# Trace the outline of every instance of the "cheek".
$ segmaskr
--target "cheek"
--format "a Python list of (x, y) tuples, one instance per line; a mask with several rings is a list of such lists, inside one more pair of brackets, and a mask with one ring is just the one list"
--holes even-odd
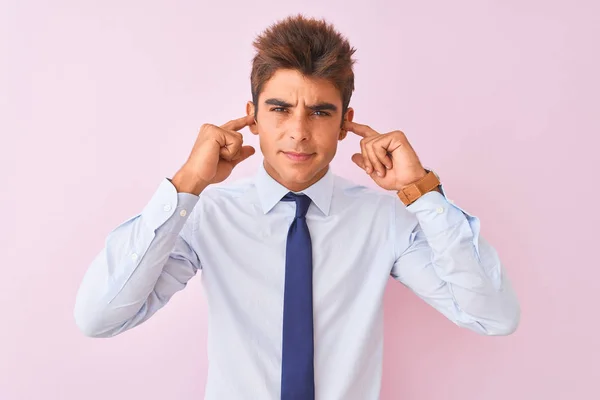
[(333, 131), (332, 133), (331, 129), (326, 135), (323, 135), (322, 139), (321, 139), (319, 144), (321, 148), (322, 148), (328, 152), (335, 152), (337, 148), (339, 141), (339, 131)]
[(278, 123), (275, 119), (264, 118), (261, 122), (258, 130), (260, 139), (265, 141), (267, 143), (272, 143), (276, 142), (281, 139), (282, 134), (280, 133), (285, 132), (285, 125)]
[(285, 119), (283, 114), (271, 113), (263, 113), (260, 118), (262, 128), (268, 131), (272, 131), (281, 130), (285, 128), (286, 119)]
[(278, 164), (279, 155), (279, 151), (283, 149), (282, 145), (282, 141), (278, 138), (277, 134), (272, 131), (261, 129), (259, 135), (259, 142), (261, 151), (264, 158), (267, 159), (274, 165)]

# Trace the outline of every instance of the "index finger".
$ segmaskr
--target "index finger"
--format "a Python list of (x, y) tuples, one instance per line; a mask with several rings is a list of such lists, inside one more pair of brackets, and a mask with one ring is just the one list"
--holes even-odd
[(221, 128), (224, 129), (233, 131), (237, 131), (245, 127), (254, 123), (254, 116), (252, 115), (248, 115), (246, 116), (232, 120), (222, 125)]
[(380, 134), (368, 126), (356, 123), (355, 122), (345, 121), (344, 125), (344, 129), (355, 133), (358, 135), (366, 138), (377, 135)]

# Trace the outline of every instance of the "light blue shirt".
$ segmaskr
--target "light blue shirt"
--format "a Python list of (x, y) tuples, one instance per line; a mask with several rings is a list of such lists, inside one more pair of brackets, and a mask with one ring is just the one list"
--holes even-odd
[[(205, 400), (278, 399), (280, 395), (286, 233), (295, 215), (295, 203), (279, 201), (289, 190), (270, 177), (261, 164), (255, 177), (209, 187), (198, 196), (177, 192), (170, 180), (164, 179), (141, 213), (124, 222), (109, 234), (104, 247), (91, 264), (81, 284), (76, 300), (75, 317), (78, 327), (89, 337), (109, 337), (119, 334), (144, 322), (156, 312), (200, 270), (209, 308), (208, 349), (209, 361)], [(315, 363), (316, 398), (323, 400), (367, 400), (379, 398), (383, 348), (383, 294), (390, 275), (402, 283), (457, 325), (485, 335), (506, 335), (516, 330), (520, 316), (519, 305), (495, 250), (480, 234), (480, 220), (450, 202), (439, 192), (428, 193), (409, 206), (404, 206), (395, 193), (360, 186), (334, 174), (330, 168), (323, 178), (303, 192), (312, 199), (306, 218), (312, 239), (313, 251)]]

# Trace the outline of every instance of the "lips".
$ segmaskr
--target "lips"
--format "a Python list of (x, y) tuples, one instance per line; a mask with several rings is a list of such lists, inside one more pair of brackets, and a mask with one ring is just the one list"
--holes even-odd
[(303, 153), (291, 152), (287, 152), (283, 151), (284, 155), (289, 159), (293, 161), (306, 161), (310, 159), (315, 154), (313, 153)]

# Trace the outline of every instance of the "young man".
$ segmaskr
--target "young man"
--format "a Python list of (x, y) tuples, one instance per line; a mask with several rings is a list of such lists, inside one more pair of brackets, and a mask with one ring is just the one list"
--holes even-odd
[[(456, 324), (486, 335), (508, 335), (516, 329), (521, 311), (495, 249), (481, 237), (479, 220), (451, 203), (445, 197), (437, 175), (425, 169), (401, 130), (383, 134), (353, 121), (353, 109), (348, 107), (354, 87), (353, 47), (326, 22), (296, 16), (274, 24), (256, 39), (251, 79), (253, 101), (247, 104), (247, 116), (219, 126), (203, 124), (189, 158), (172, 179), (164, 179), (142, 212), (114, 229), (83, 279), (76, 302), (75, 317), (80, 330), (92, 337), (111, 337), (143, 323), (168, 302), (200, 269), (209, 304), (209, 365), (205, 399), (291, 399), (352, 400), (378, 399), (380, 388), (383, 334), (382, 299), (390, 274)], [(386, 192), (363, 187), (334, 175), (328, 167), (347, 131), (361, 135), (361, 151), (351, 158)], [(215, 186), (227, 178), (235, 166), (255, 153), (238, 131), (246, 126), (259, 137), (264, 161), (254, 178)]]

